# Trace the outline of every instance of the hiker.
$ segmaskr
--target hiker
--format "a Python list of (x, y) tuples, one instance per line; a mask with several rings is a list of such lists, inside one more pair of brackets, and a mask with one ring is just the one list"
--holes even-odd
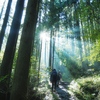
[(57, 73), (56, 69), (53, 69), (50, 76), (50, 80), (52, 84), (52, 92), (54, 88), (54, 86), (56, 91), (57, 81)]
[(59, 82), (60, 82), (62, 76), (60, 70), (57, 75), (57, 88), (59, 86)]

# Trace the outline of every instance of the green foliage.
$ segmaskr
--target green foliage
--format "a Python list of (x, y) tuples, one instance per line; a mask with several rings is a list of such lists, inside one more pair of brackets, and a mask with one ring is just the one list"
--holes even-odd
[[(96, 41), (98, 42), (93, 45), (91, 50), (90, 51), (90, 55), (85, 58), (88, 59), (90, 62), (90, 66), (95, 64), (95, 62), (100, 62), (100, 39), (99, 39)], [(99, 36), (100, 38), (100, 35)]]
[[(78, 60), (77, 56), (71, 56), (71, 55), (59, 50), (59, 52), (57, 49), (57, 54), (58, 54), (61, 61), (62, 61), (62, 65), (66, 66), (70, 72), (73, 77), (74, 75), (74, 78), (77, 77), (82, 74), (81, 68), (81, 64), (79, 63), (81, 63), (79, 59)], [(77, 63), (76, 61), (77, 58)], [(76, 75), (76, 73), (77, 73), (77, 74)]]
[(94, 75), (96, 76), (90, 77), (77, 79), (77, 80), (73, 82), (69, 85), (69, 89), (74, 93), (79, 100), (93, 100), (97, 97), (98, 93), (100, 90), (100, 75)]
[(45, 96), (44, 92), (39, 92), (38, 90), (34, 90), (30, 85), (28, 88), (28, 93), (27, 94), (28, 100), (43, 100), (43, 99)]
[(1, 64), (4, 52), (1, 51), (0, 54), (0, 66)]
[(4, 81), (8, 76), (7, 74), (6, 76), (0, 77), (0, 82)]

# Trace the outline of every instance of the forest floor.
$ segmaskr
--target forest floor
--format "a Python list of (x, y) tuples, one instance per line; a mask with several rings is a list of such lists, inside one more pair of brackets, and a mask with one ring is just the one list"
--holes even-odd
[(47, 90), (45, 94), (46, 94), (45, 98), (42, 100), (78, 100), (75, 96), (69, 93), (67, 89), (68, 87), (68, 83), (66, 82), (60, 82), (59, 87), (58, 87), (55, 89), (57, 90), (52, 92), (51, 87), (51, 83), (50, 86), (49, 88), (51, 88)]
[[(39, 96), (40, 98), (39, 100), (100, 100), (100, 75), (93, 75), (95, 76), (82, 77), (76, 80), (72, 80), (72, 81), (68, 83), (68, 82), (61, 81), (59, 85), (60, 86), (55, 89), (57, 90), (52, 92), (51, 84), (49, 80), (48, 79), (41, 82), (38, 89), (38, 93), (41, 95)], [(39, 99), (35, 99), (37, 100)]]

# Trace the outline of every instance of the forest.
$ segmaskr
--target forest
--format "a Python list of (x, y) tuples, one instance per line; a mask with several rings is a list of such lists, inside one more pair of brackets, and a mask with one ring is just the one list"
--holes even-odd
[[(100, 0), (0, 0), (0, 100), (100, 100), (100, 32)], [(51, 89), (50, 74), (53, 68), (54, 69), (58, 70), (56, 71), (61, 73), (61, 79), (59, 85), (56, 90), (57, 91), (52, 92)]]

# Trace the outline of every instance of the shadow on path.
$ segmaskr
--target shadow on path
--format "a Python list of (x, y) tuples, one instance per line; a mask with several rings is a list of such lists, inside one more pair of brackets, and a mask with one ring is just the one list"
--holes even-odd
[(56, 89), (56, 92), (53, 92), (56, 96), (57, 94), (58, 100), (76, 100), (76, 98), (68, 93), (67, 89), (68, 85), (68, 83), (66, 82), (62, 82), (58, 85), (60, 86)]

